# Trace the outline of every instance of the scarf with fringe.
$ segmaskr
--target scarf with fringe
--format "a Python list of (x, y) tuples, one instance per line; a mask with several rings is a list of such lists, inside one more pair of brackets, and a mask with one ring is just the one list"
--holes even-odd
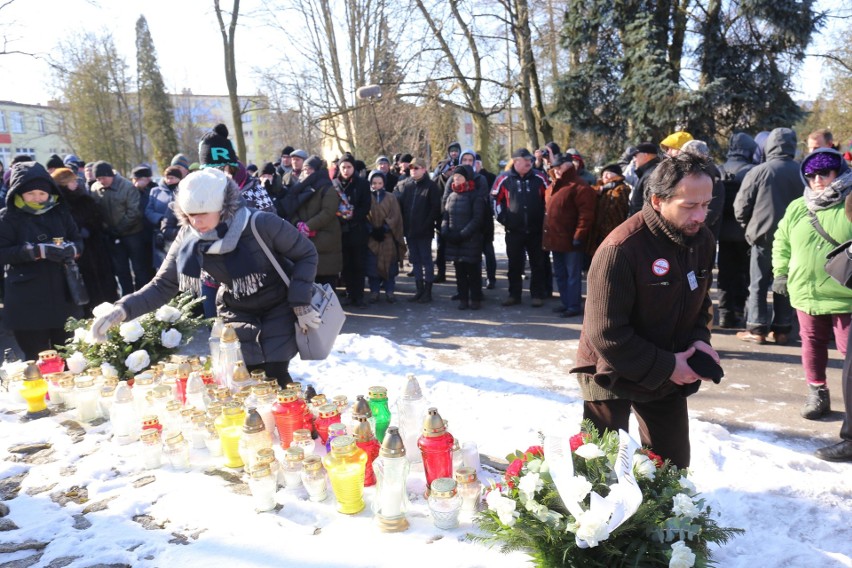
[(204, 266), (204, 255), (221, 255), (231, 281), (230, 290), (235, 299), (253, 294), (263, 286), (264, 274), (259, 271), (253, 260), (252, 255), (239, 246), (240, 237), (250, 218), (251, 212), (247, 207), (241, 207), (236, 213), (233, 219), (219, 224), (215, 229), (200, 234), (191, 227), (177, 254), (177, 266), (180, 291), (189, 290), (196, 294), (201, 295), (201, 277)]

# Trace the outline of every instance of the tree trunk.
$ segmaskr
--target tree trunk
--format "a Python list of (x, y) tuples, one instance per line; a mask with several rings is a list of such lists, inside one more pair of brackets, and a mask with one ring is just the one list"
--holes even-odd
[(242, 120), (242, 110), (239, 99), (238, 92), (235, 59), (235, 34), (239, 11), (240, 0), (233, 0), (233, 8), (229, 24), (226, 29), (220, 6), (220, 0), (214, 0), (214, 7), (219, 24), (223, 42), (224, 52), (226, 84), (227, 84), (234, 128), (232, 135), (236, 138), (237, 146), (236, 150), (238, 155), (242, 160), (246, 160), (246, 151)]

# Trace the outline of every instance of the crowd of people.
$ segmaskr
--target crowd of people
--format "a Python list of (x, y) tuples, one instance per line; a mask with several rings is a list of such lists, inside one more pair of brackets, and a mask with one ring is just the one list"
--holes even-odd
[[(832, 242), (852, 240), (852, 207), (844, 204), (852, 188), (850, 168), (825, 129), (810, 134), (806, 156), (798, 162), (796, 133), (787, 127), (757, 134), (735, 133), (730, 139), (725, 163), (713, 164), (708, 145), (684, 131), (629, 147), (619, 159), (590, 171), (580, 151), (551, 142), (537, 150), (516, 149), (500, 173), (486, 171), (479, 153), (452, 142), (436, 166), (408, 153), (377, 157), (371, 166), (347, 152), (331, 162), (289, 145), (261, 168), (240, 161), (225, 128), (221, 123), (203, 136), (195, 165), (179, 153), (158, 176), (143, 163), (126, 178), (105, 161), (84, 163), (75, 156), (51, 156), (44, 166), (27, 156), (15, 157), (0, 189), (7, 207), (0, 212), (0, 260), (6, 267), (4, 320), (27, 359), (67, 338), (63, 325), (68, 316), (90, 315), (93, 306), (115, 301), (115, 310), (95, 323), (101, 337), (114, 324), (158, 307), (180, 291), (190, 289), (203, 296), (205, 313), (237, 324), (243, 341), (257, 346), (248, 363), (288, 383), (288, 362), (295, 354), (292, 323), (303, 329), (317, 324), (305, 284), (313, 281), (335, 286), (345, 306), (363, 310), (378, 302), (397, 303), (396, 282), (408, 259), (416, 291), (407, 301), (424, 305), (434, 301), (433, 284), (447, 281), (447, 262), (453, 262), (458, 310), (480, 310), (486, 289), (496, 288), (495, 221), (503, 227), (508, 265), (504, 308), (522, 304), (526, 280), (531, 308), (542, 308), (547, 298), (558, 295), (555, 317), (585, 317), (577, 368), (589, 418), (601, 426), (621, 426), (632, 408), (639, 417), (644, 441), (681, 465), (689, 465), (688, 438), (672, 432), (686, 426), (685, 399), (709, 374), (685, 362), (698, 351), (720, 363), (709, 342), (714, 315), (709, 293), (714, 268), (718, 268), (718, 326), (740, 330), (737, 339), (757, 344), (787, 344), (797, 316), (808, 392), (801, 416), (816, 420), (831, 410), (825, 374), (830, 340), (845, 355), (852, 308), (852, 291), (829, 279), (822, 265)], [(294, 278), (288, 292), (256, 245), (257, 235), (248, 227), (256, 214), (259, 231)], [(65, 266), (73, 259), (79, 265), (91, 302), (77, 306), (65, 289)], [(844, 425), (843, 443), (823, 451), (824, 459), (852, 460), (852, 426)], [(665, 295), (684, 312), (681, 319), (648, 307)], [(582, 282), (587, 271), (588, 300), (583, 305)]]

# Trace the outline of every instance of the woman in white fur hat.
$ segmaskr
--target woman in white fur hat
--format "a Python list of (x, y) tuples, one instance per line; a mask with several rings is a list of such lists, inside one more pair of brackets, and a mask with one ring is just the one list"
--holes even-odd
[[(314, 245), (291, 224), (272, 213), (260, 212), (247, 207), (235, 182), (217, 169), (205, 169), (191, 174), (180, 182), (173, 207), (182, 228), (154, 279), (140, 290), (120, 299), (111, 312), (97, 319), (92, 328), (96, 340), (102, 340), (110, 327), (155, 310), (184, 290), (200, 295), (202, 274), (206, 273), (221, 284), (216, 303), (219, 317), (234, 326), (241, 343), (243, 357), (249, 370), (263, 369), (283, 386), (291, 381), (288, 369), (290, 359), (296, 355), (295, 321), (304, 332), (309, 327), (317, 328), (320, 322), (317, 312), (309, 305), (318, 259)], [(286, 286), (260, 247), (249, 224), (252, 215), (256, 215), (256, 228), (290, 278), (290, 287)]]

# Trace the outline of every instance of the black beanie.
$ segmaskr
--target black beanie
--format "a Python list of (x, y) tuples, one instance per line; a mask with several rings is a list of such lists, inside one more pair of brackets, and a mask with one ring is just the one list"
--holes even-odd
[(341, 155), (337, 162), (338, 166), (343, 162), (348, 162), (355, 167), (356, 161), (353, 155), (349, 152), (345, 152), (345, 153)]
[(290, 156), (290, 155), (295, 149), (291, 146), (288, 145), (283, 148), (280, 155), (283, 156)]
[(621, 166), (617, 163), (613, 163), (606, 165), (602, 168), (601, 173), (608, 171), (619, 176), (623, 176), (623, 172)]
[(315, 155), (311, 155), (310, 157), (306, 159), (304, 163), (304, 167), (307, 167), (315, 171), (322, 169), (323, 165), (323, 161), (320, 157)]
[(136, 179), (143, 178), (149, 178), (153, 176), (152, 170), (146, 166), (139, 166), (134, 168), (131, 173), (131, 177)]
[(64, 162), (60, 156), (54, 154), (50, 156), (50, 157), (46, 164), (46, 169), (59, 168), (64, 168), (65, 166)]
[(272, 162), (269, 162), (265, 163), (261, 171), (261, 175), (275, 175), (276, 172), (274, 164)]
[(471, 166), (465, 165), (456, 166), (453, 170), (453, 175), (458, 174), (463, 175), (466, 181), (470, 181), (473, 176), (473, 172)]
[(101, 177), (114, 177), (115, 175), (113, 168), (108, 162), (102, 161), (97, 161), (94, 166), (94, 175), (96, 178)]
[(199, 143), (199, 161), (202, 168), (215, 167), (219, 167), (228, 165), (238, 167), (238, 158), (231, 142), (228, 138), (229, 133), (226, 125), (220, 123), (204, 135)]
[(398, 161), (401, 163), (409, 163), (413, 160), (413, 156), (411, 154), (407, 153), (401, 156)]

